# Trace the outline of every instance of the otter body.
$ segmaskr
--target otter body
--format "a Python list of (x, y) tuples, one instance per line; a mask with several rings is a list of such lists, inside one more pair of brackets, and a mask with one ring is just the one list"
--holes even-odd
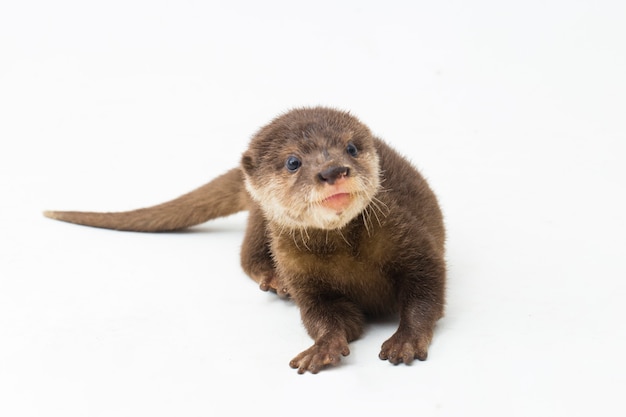
[(68, 222), (112, 229), (149, 232), (177, 230), (244, 210), (250, 211), (241, 253), (242, 268), (264, 289), (277, 292), (280, 296), (292, 298), (299, 307), (304, 325), (315, 344), (296, 356), (289, 364), (300, 372), (316, 373), (325, 366), (339, 363), (341, 356), (349, 355), (349, 342), (360, 337), (366, 318), (399, 313), (399, 329), (381, 346), (380, 358), (395, 364), (425, 359), (436, 322), (443, 314), (445, 295), (444, 224), (436, 198), (424, 179), (412, 165), (381, 140), (373, 136), (367, 127), (349, 113), (318, 107), (293, 110), (273, 120), (253, 137), (240, 165), (198, 189), (169, 202), (148, 208), (118, 213), (66, 212), (45, 212), (46, 216)]

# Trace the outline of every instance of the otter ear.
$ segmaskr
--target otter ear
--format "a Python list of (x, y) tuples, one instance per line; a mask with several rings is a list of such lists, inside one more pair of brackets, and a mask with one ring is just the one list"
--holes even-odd
[(249, 152), (245, 152), (242, 157), (241, 161), (241, 165), (243, 169), (246, 174), (251, 175), (256, 168), (256, 166), (252, 157)]

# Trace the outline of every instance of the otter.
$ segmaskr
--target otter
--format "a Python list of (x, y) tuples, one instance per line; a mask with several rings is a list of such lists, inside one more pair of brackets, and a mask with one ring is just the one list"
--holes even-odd
[(264, 290), (292, 300), (298, 306), (303, 325), (315, 343), (291, 360), (290, 365), (300, 373), (316, 373), (330, 365), (337, 365), (342, 357), (350, 354), (349, 343), (361, 336), (367, 319), (377, 316), (399, 316), (398, 330), (382, 344), (379, 357), (395, 365), (426, 359), (436, 322), (444, 315), (446, 272), (444, 255), (445, 231), (442, 213), (434, 193), (415, 167), (349, 112), (323, 107), (296, 108), (277, 117), (254, 135), (238, 166), (197, 189), (171, 201), (151, 207), (124, 212), (103, 213), (93, 212), (45, 211), (45, 216), (67, 222), (110, 229), (143, 232), (175, 231), (245, 210), (249, 212), (241, 252), (241, 267)]

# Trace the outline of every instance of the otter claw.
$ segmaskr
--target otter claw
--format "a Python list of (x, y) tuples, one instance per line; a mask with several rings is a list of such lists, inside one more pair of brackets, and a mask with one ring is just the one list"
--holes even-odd
[(265, 292), (270, 291), (275, 293), (281, 298), (289, 298), (289, 292), (287, 288), (281, 284), (280, 280), (273, 274), (260, 278), (259, 285), (260, 290)]

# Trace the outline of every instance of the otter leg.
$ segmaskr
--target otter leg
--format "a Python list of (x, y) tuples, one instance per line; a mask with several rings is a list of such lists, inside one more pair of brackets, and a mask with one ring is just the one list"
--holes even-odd
[(339, 295), (330, 293), (313, 293), (306, 295), (298, 292), (296, 302), (300, 308), (303, 323), (309, 334), (314, 340), (315, 344), (291, 360), (290, 366), (302, 374), (308, 371), (314, 374), (319, 372), (323, 368), (329, 365), (336, 365), (340, 362), (341, 356), (347, 356), (350, 352), (348, 343), (361, 335), (364, 321), (364, 316), (360, 309), (353, 303)]
[(408, 364), (412, 363), (414, 359), (425, 360), (428, 354), (428, 349), (432, 339), (435, 325), (438, 319), (443, 316), (445, 284), (445, 263), (441, 257), (435, 255), (420, 259), (417, 268), (411, 273), (404, 273), (398, 280), (400, 287), (400, 321), (398, 329), (388, 340), (383, 343), (379, 357), (383, 360), (388, 360), (393, 364), (403, 363)]
[(289, 297), (289, 291), (279, 278), (271, 255), (270, 242), (266, 227), (266, 222), (259, 207), (255, 204), (250, 208), (247, 227), (241, 249), (241, 264), (243, 269), (254, 281), (258, 283), (261, 290), (275, 292), (281, 297)]

